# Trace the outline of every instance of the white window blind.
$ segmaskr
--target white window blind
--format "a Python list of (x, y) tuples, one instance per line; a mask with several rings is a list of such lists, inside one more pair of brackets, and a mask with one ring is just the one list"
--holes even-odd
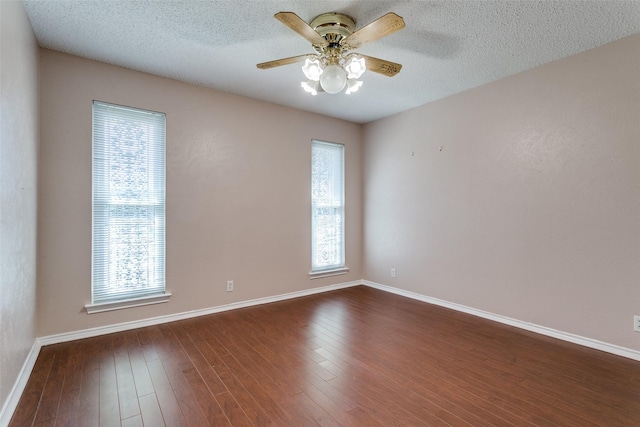
[(312, 272), (318, 272), (339, 269), (345, 267), (344, 242), (344, 145), (313, 140), (312, 146)]
[(164, 114), (93, 101), (93, 241), (92, 264), (92, 304), (102, 304), (163, 294), (165, 290), (165, 140), (166, 118)]

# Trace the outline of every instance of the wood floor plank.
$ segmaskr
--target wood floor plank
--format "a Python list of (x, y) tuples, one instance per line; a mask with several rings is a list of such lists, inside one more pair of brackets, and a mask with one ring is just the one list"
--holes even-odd
[(188, 383), (183, 373), (183, 368), (189, 369), (179, 344), (175, 338), (165, 326), (161, 325), (158, 329), (159, 333), (155, 338), (155, 346), (158, 351), (162, 366), (170, 383), (170, 388), (180, 408), (183, 417), (187, 425), (192, 426), (203, 426), (209, 424), (197, 401), (197, 397), (194, 391)]
[(138, 340), (141, 349), (144, 356), (145, 361), (149, 362), (155, 360), (159, 358), (158, 354), (153, 343), (151, 332), (153, 328), (144, 328), (136, 330)]
[(378, 420), (374, 418), (360, 407), (356, 407), (348, 412), (350, 419), (350, 421), (344, 425), (361, 426), (372, 426), (370, 427), (379, 426), (383, 426), (383, 424), (380, 424)]
[[(230, 415), (234, 418), (239, 425), (250, 425), (246, 416), (235, 402), (233, 402), (233, 397), (227, 398), (227, 393), (220, 393), (214, 396), (210, 391), (204, 381), (195, 368), (190, 368), (182, 372), (186, 381), (195, 396), (196, 401), (209, 424), (213, 426), (221, 425), (229, 425)], [(231, 415), (226, 409), (232, 408)]]
[(242, 409), (235, 398), (228, 392), (224, 392), (216, 395), (216, 401), (220, 406), (227, 419), (229, 420), (230, 425), (246, 427), (253, 425), (247, 415)]
[[(328, 414), (331, 414), (332, 418), (342, 426), (358, 426), (365, 425), (373, 427), (381, 425), (358, 407), (351, 408), (349, 411), (345, 410), (336, 398), (330, 398), (332, 389), (325, 389), (325, 392), (312, 384), (308, 384), (305, 388), (304, 394), (308, 397)], [(359, 424), (364, 419), (368, 420), (366, 424)]]
[(441, 426), (636, 427), (640, 425), (640, 362), (626, 359), (363, 286), (357, 286), (299, 298), (43, 347), (42, 348), (9, 427), (40, 426), (98, 427), (113, 426), (293, 426)]
[(138, 395), (136, 390), (136, 386), (127, 349), (120, 349), (114, 355), (114, 360), (116, 372), (117, 390), (119, 404), (120, 414), (122, 420), (128, 419), (140, 414), (140, 410), (138, 402)]
[[(466, 413), (469, 421), (475, 423), (481, 420), (489, 421), (497, 425), (506, 423), (512, 425), (528, 425), (527, 421), (504, 410), (504, 405), (495, 405), (479, 397), (470, 391), (468, 387), (459, 387), (447, 380), (445, 376), (436, 376), (429, 372), (428, 366), (424, 368), (419, 354), (414, 354), (405, 346), (399, 344), (399, 348), (415, 361), (410, 365), (390, 362), (390, 351), (385, 348), (377, 348), (369, 354), (377, 354), (377, 357), (361, 356), (373, 366), (378, 366), (380, 370), (388, 370), (394, 373), (394, 377), (382, 381), (390, 385), (397, 383), (400, 390), (404, 388), (407, 402), (413, 400), (416, 405), (421, 406), (420, 399), (415, 397), (419, 396), (428, 401), (430, 405), (435, 405), (429, 413), (437, 413), (441, 416), (446, 414), (441, 409), (446, 406), (450, 406), (456, 414)], [(420, 378), (420, 382), (415, 381), (415, 377)]]
[(212, 349), (202, 340), (193, 341), (191, 337), (199, 337), (196, 331), (191, 328), (185, 326), (176, 336), (196, 369), (203, 379), (211, 394), (213, 395), (227, 391), (222, 381), (216, 372), (214, 368), (222, 363)]
[(131, 371), (133, 376), (137, 397), (142, 397), (154, 393), (153, 385), (147, 366), (142, 347), (138, 346), (139, 347), (129, 348), (129, 359), (131, 366)]
[(229, 425), (228, 415), (224, 413), (220, 400), (215, 396), (210, 388), (222, 387), (222, 391), (226, 391), (212, 369), (207, 364), (202, 355), (188, 336), (188, 332), (191, 328), (192, 321), (182, 321), (166, 327), (165, 336), (169, 337), (177, 344), (173, 348), (173, 359), (179, 362), (184, 379), (193, 392), (196, 401), (204, 417), (210, 425), (220, 426)]
[[(255, 425), (264, 426), (273, 425), (272, 421), (266, 413), (247, 390), (240, 378), (239, 380), (224, 362), (215, 368), (216, 372), (221, 379), (228, 391), (238, 403), (251, 423)], [(232, 356), (224, 356), (229, 358)]]
[(121, 422), (116, 371), (114, 356), (112, 352), (111, 354), (102, 358), (99, 370), (99, 383), (100, 387), (99, 396), (99, 423), (101, 427), (119, 426)]
[(81, 384), (80, 393), (80, 402), (77, 419), (79, 426), (99, 426), (100, 400), (100, 372), (99, 368), (89, 369), (84, 368)]
[(46, 382), (37, 411), (34, 423), (36, 424), (51, 420), (55, 420), (57, 413), (60, 399), (64, 382), (69, 354), (61, 345), (55, 345), (56, 351), (54, 357), (53, 363)]
[(140, 417), (143, 425), (150, 426), (155, 426), (160, 427), (165, 425), (164, 419), (159, 405), (155, 393), (151, 394), (146, 394), (142, 396), (138, 399), (141, 413)]
[(275, 395), (287, 396), (300, 393), (303, 390), (299, 387), (298, 380), (294, 373), (287, 369), (279, 368), (266, 359), (257, 351), (247, 343), (243, 341), (239, 333), (233, 340), (229, 335), (222, 333), (216, 333), (215, 337), (217, 341), (224, 345), (226, 349), (245, 364), (253, 367), (254, 370), (270, 380), (265, 382), (265, 386), (272, 387), (271, 392)]
[(63, 413), (58, 413), (54, 421), (55, 421), (54, 425), (57, 427), (81, 427), (82, 425), (78, 423), (77, 416), (77, 412), (65, 412)]
[(81, 348), (83, 353), (82, 376), (80, 383), (80, 399), (77, 420), (78, 425), (91, 427), (99, 425), (100, 395), (100, 361), (104, 353), (110, 351), (110, 347), (102, 347), (106, 342), (104, 337), (96, 337), (91, 339), (80, 340)]
[(259, 379), (259, 375), (256, 376), (251, 366), (244, 366), (228, 353), (224, 358), (224, 363), (233, 375), (240, 379), (241, 382), (251, 394), (274, 424), (278, 426), (296, 426), (286, 412), (280, 407), (274, 399), (272, 394), (267, 391), (263, 386), (264, 382)]
[(33, 424), (46, 382), (53, 365), (55, 352), (52, 345), (42, 349), (37, 359), (24, 391), (10, 423), (10, 427), (19, 426), (29, 426)]
[(167, 426), (186, 426), (187, 423), (183, 416), (179, 405), (163, 366), (160, 360), (156, 359), (147, 363), (148, 368), (155, 392), (163, 417), (164, 421)]
[(144, 427), (143, 421), (141, 415), (136, 415), (136, 416), (122, 420), (121, 425), (123, 427)]
[(279, 403), (288, 413), (292, 414), (300, 425), (311, 426), (339, 426), (338, 422), (304, 393), (302, 392), (295, 395), (288, 396)]

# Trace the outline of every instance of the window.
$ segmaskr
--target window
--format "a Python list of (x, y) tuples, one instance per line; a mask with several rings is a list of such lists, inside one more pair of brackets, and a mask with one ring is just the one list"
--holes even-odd
[(89, 313), (167, 301), (169, 295), (165, 293), (165, 134), (166, 118), (164, 114), (93, 101), (93, 235), (92, 270), (92, 304), (85, 306)]
[(312, 145), (312, 181), (311, 185), (312, 201), (312, 268), (311, 277), (322, 277), (333, 274), (342, 274), (348, 271), (345, 267), (344, 238), (344, 145), (313, 140)]

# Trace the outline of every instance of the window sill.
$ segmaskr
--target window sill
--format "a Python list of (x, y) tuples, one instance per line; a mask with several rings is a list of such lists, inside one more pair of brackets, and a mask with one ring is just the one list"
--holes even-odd
[(135, 307), (154, 304), (164, 303), (168, 302), (171, 295), (170, 293), (165, 293), (158, 295), (148, 296), (118, 301), (93, 304), (89, 304), (85, 305), (86, 314), (91, 314)]
[(314, 279), (327, 277), (345, 274), (349, 272), (349, 270), (347, 267), (345, 267), (335, 269), (312, 272), (309, 273), (309, 275), (310, 279)]

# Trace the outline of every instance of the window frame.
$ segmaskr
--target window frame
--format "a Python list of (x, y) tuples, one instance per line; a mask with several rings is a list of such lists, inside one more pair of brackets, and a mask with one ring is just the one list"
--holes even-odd
[[(165, 254), (166, 250), (166, 114), (153, 111), (94, 100), (92, 104), (92, 255), (91, 278), (91, 303), (84, 306), (88, 314), (166, 302), (172, 294), (166, 292)], [(115, 156), (110, 156), (110, 131), (103, 126), (110, 120), (124, 120), (131, 124), (136, 123), (150, 133), (147, 137), (144, 158), (149, 165), (147, 171), (147, 189), (140, 198), (127, 199), (111, 191), (113, 182), (108, 175), (108, 169)], [(113, 225), (119, 221), (141, 222), (143, 228), (148, 227), (152, 231), (146, 231), (145, 237), (151, 238), (151, 242), (146, 244), (147, 260), (152, 263), (151, 285), (126, 291), (108, 293), (108, 279), (113, 277), (112, 266), (109, 262), (109, 257), (118, 250), (111, 234), (115, 232)], [(122, 160), (117, 166), (123, 166)]]
[[(316, 139), (312, 139), (311, 144), (311, 270), (309, 273), (310, 279), (346, 274), (349, 270), (346, 264), (346, 199), (345, 158), (346, 149), (344, 144), (320, 140)], [(340, 222), (340, 232), (339, 241), (340, 248), (336, 249), (342, 258), (338, 262), (324, 266), (317, 265), (316, 261), (316, 218), (315, 211), (318, 206), (314, 198), (314, 149), (325, 146), (340, 150), (340, 155), (341, 165), (339, 166), (341, 178), (340, 189), (340, 200), (333, 200), (338, 202), (338, 206), (324, 206), (327, 207), (336, 207), (339, 209)]]

